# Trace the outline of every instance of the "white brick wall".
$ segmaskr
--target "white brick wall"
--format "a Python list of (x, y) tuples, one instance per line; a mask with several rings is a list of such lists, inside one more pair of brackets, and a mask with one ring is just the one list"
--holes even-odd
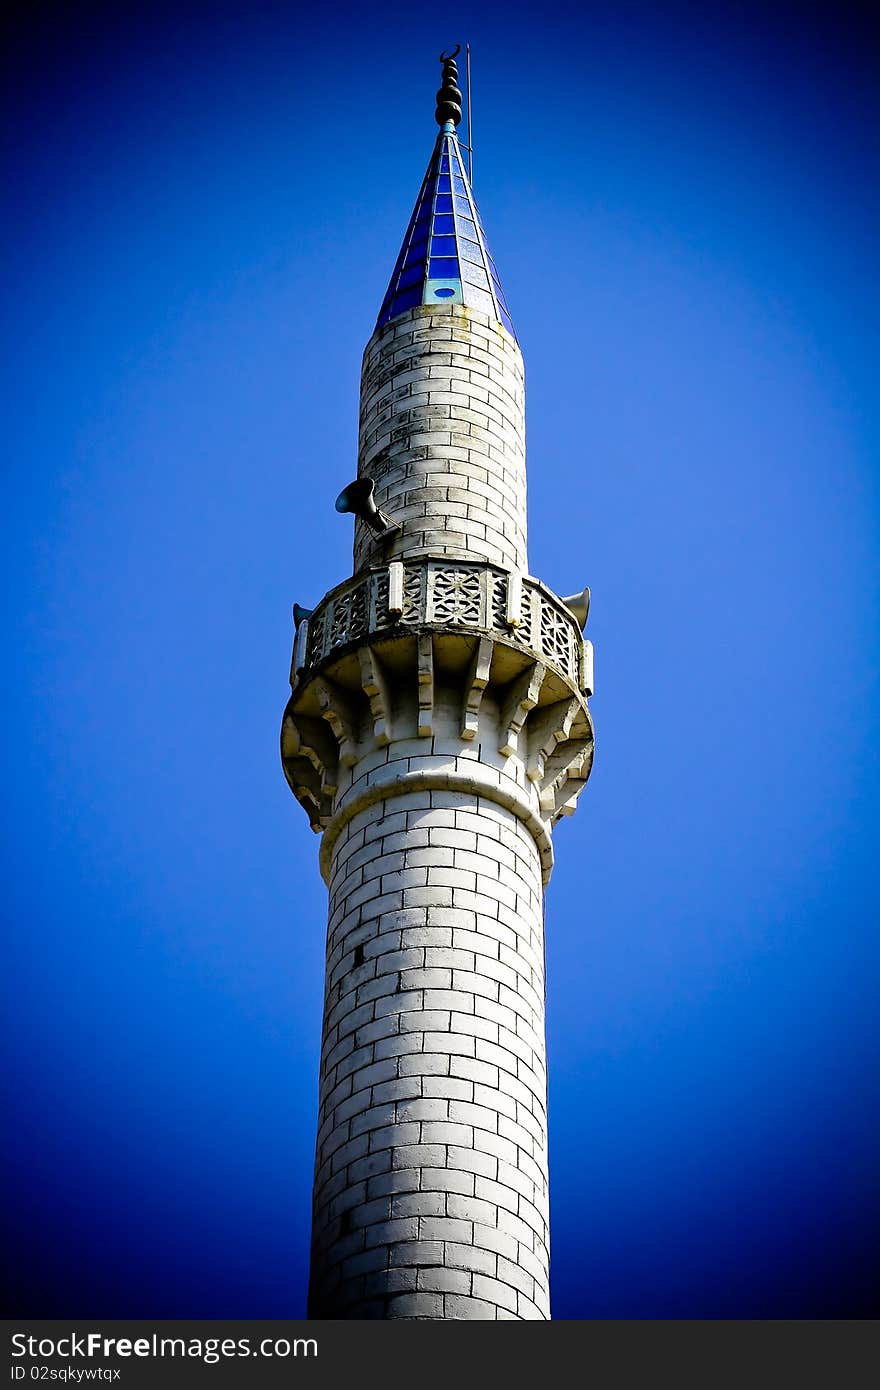
[(490, 317), (459, 305), (414, 308), (377, 331), (365, 350), (362, 373), (358, 474), (375, 478), (377, 503), (404, 524), (403, 532), (391, 543), (381, 548), (366, 527), (356, 522), (354, 548), (355, 570), (394, 556), (429, 551), (489, 561), (526, 572), (526, 494), (523, 360), (516, 342)]
[[(419, 737), (415, 673), (388, 672), (392, 741), (377, 749), (363, 728), (356, 766), (342, 768), (321, 858), (330, 896), (315, 1185), (310, 1309), (313, 1316), (370, 1318), (539, 1319), (549, 1318), (543, 886), (553, 859), (549, 836), (522, 760), (499, 753), (499, 707), (488, 691), (482, 700), (475, 738), (461, 739), (461, 689), (434, 688), (431, 737)], [(354, 569), (426, 551), (527, 571), (523, 361), (515, 341), (489, 317), (457, 305), (413, 309), (376, 332), (364, 351), (358, 472), (376, 479), (376, 503), (404, 526), (393, 542), (379, 547), (366, 526), (355, 523)]]
[(547, 1160), (542, 872), (536, 840), (524, 820), (493, 799), (456, 791), (413, 788), (420, 760), (428, 771), (440, 757), (454, 772), (459, 752), (466, 767), (485, 762), (525, 800), (531, 792), (518, 759), (498, 756), (497, 707), (487, 700), (474, 746), (465, 748), (449, 728), (430, 740), (402, 739), (383, 750), (386, 778), (399, 766), (406, 791), (366, 805), (358, 767), (341, 804), (362, 805), (344, 825), (333, 847), (313, 1233), (312, 1314), (332, 1317), (549, 1318)]

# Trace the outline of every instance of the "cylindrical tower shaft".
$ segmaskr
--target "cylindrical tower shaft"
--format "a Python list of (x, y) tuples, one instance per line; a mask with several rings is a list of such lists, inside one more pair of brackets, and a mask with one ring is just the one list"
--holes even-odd
[(361, 383), (361, 413), (358, 472), (375, 480), (377, 504), (406, 525), (385, 548), (361, 520), (355, 523), (354, 561), (356, 571), (382, 560), (424, 551), (486, 560), (523, 572), (527, 571), (524, 376), (522, 357), (516, 341), (488, 316), (461, 305), (412, 310), (375, 331), (365, 351)]
[[(546, 1102), (541, 862), (532, 829), (493, 795), (497, 791), (527, 814), (524, 771), (498, 754), (498, 705), (485, 702), (476, 741), (467, 751), (461, 740), (457, 692), (439, 693), (432, 739), (417, 738), (415, 690), (409, 711), (399, 710), (401, 738), (391, 743), (381, 767), (389, 795), (366, 804), (345, 823), (332, 849), (327, 967), (313, 1230), (312, 1315), (358, 1317), (542, 1318), (549, 1316)], [(499, 786), (475, 796), (473, 775), (479, 768), (495, 770)], [(358, 776), (339, 808), (366, 799)], [(449, 790), (437, 785), (442, 764)]]
[(552, 868), (551, 827), (574, 808), (592, 761), (591, 664), (574, 610), (528, 573), (523, 365), (506, 302), (454, 137), (460, 104), (453, 58), (445, 60), (436, 116), (442, 127), (362, 367), (358, 484), (344, 489), (336, 506), (355, 511), (354, 574), (300, 616), (281, 742), (284, 774), (322, 839), (320, 862), (330, 894), (309, 1306), (313, 1318), (548, 1319), (549, 1267), (543, 893)]

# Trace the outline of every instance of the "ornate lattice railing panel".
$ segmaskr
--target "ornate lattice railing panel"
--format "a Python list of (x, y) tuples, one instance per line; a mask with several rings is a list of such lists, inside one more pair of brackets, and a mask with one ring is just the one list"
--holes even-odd
[(497, 633), (530, 651), (579, 684), (582, 644), (576, 620), (568, 608), (534, 580), (523, 578), (517, 623), (509, 621), (508, 604), (509, 573), (497, 567), (454, 562), (447, 558), (426, 557), (404, 563), (402, 613), (389, 614), (389, 575), (387, 567), (376, 568), (349, 581), (332, 592), (308, 619), (307, 669), (317, 667), (339, 648), (391, 628), (428, 626)]

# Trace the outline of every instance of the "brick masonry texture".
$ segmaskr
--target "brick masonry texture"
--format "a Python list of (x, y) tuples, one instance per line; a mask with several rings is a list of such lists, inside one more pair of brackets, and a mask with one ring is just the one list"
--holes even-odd
[(391, 545), (380, 547), (366, 525), (355, 523), (354, 553), (355, 571), (382, 560), (426, 551), (494, 562), (513, 569), (527, 571), (524, 394), (524, 364), (517, 343), (491, 318), (461, 305), (415, 308), (377, 331), (365, 350), (362, 372), (358, 472), (375, 478), (377, 504), (405, 526)]
[[(544, 1008), (543, 889), (538, 849), (526, 826), (500, 804), (457, 792), (424, 790), (390, 797), (361, 809), (347, 822), (335, 845), (332, 860), (314, 1205), (311, 1314), (326, 1318), (549, 1318), (548, 1196)], [(432, 741), (403, 739), (382, 752), (411, 774), (420, 752), (427, 765), (436, 759)], [(473, 753), (497, 762), (497, 713), (489, 702)], [(520, 759), (506, 759), (512, 784), (520, 786)]]
[[(484, 692), (475, 729), (462, 738), (462, 691), (448, 673), (433, 680), (429, 736), (421, 726), (416, 672), (389, 666), (384, 675), (382, 737), (371, 741), (372, 723), (356, 731), (357, 757), (339, 770), (321, 861), (330, 892), (314, 1199), (309, 1315), (320, 1318), (549, 1319), (549, 1265), (542, 857), (548, 874), (549, 834), (539, 814), (538, 790), (526, 775), (524, 745), (512, 744), (496, 693)], [(449, 305), (411, 310), (376, 332), (364, 352), (358, 473), (375, 478), (377, 504), (405, 526), (393, 541), (380, 548), (364, 524), (355, 522), (354, 569), (425, 552), (527, 571), (523, 362), (515, 341), (484, 314)]]

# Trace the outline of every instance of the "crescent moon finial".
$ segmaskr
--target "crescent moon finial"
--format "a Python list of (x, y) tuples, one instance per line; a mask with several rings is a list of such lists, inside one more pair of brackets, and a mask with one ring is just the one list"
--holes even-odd
[(458, 69), (454, 58), (462, 51), (459, 43), (450, 54), (441, 53), (440, 60), (442, 66), (441, 88), (437, 91), (435, 118), (442, 129), (451, 123), (452, 127), (457, 127), (462, 118), (462, 94), (458, 87)]

